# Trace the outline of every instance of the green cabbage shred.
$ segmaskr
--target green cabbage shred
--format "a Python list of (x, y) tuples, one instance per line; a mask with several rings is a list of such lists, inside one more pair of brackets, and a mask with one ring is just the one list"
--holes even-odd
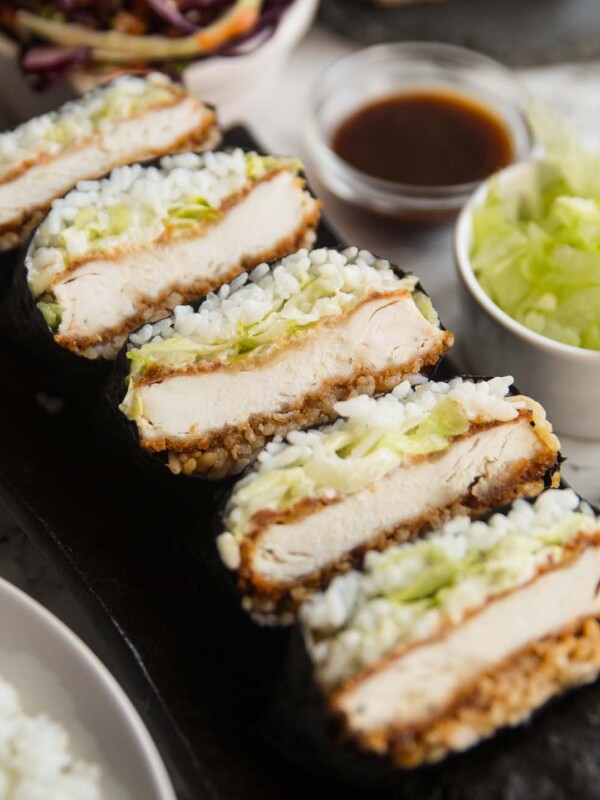
[(254, 180), (259, 179), (271, 172), (284, 168), (291, 172), (298, 174), (303, 172), (303, 164), (298, 158), (286, 158), (271, 156), (260, 155), (254, 152), (246, 153), (247, 174), (249, 178)]
[[(128, 92), (127, 87), (118, 84), (107, 89), (102, 97), (102, 101), (90, 115), (94, 131), (103, 124), (133, 117), (142, 113), (148, 109), (172, 102), (175, 95), (172, 86), (159, 86), (146, 89), (143, 93), (138, 95)], [(44, 135), (47, 140), (65, 147), (77, 140), (79, 133), (77, 117), (63, 116), (58, 115), (55, 121), (48, 128)]]
[(461, 593), (468, 594), (468, 584), (472, 581), (480, 590), (486, 588), (485, 595), (492, 587), (495, 591), (508, 589), (531, 571), (537, 555), (541, 552), (558, 555), (580, 530), (589, 524), (590, 518), (583, 513), (577, 512), (551, 525), (549, 530), (517, 531), (501, 538), (495, 545), (488, 549), (472, 548), (465, 556), (457, 557), (450, 555), (443, 543), (435, 539), (423, 540), (381, 559), (376, 566), (376, 571), (385, 571), (393, 564), (402, 562), (407, 578), (397, 587), (381, 593), (390, 602), (402, 605), (426, 602), (428, 607), (445, 607), (451, 602), (454, 588), (460, 587)]
[[(69, 252), (68, 241), (73, 237), (85, 233), (86, 241), (82, 250), (87, 255), (112, 245), (115, 239), (130, 231), (131, 240), (143, 238), (144, 231), (154, 231), (158, 221), (151, 206), (140, 203), (132, 203), (125, 200), (106, 207), (85, 206), (79, 209), (73, 221), (59, 233), (53, 245)], [(194, 194), (181, 199), (172, 205), (160, 222), (164, 229), (172, 233), (183, 233), (188, 229), (222, 218), (222, 212), (212, 206), (206, 198)], [(249, 152), (246, 156), (248, 180), (255, 181), (279, 169), (286, 169), (293, 173), (298, 173), (303, 169), (299, 160), (257, 155)]]
[[(317, 301), (327, 297), (336, 298), (336, 291), (323, 277), (313, 275), (305, 278), (298, 292), (286, 300), (283, 306), (275, 309), (258, 321), (246, 326), (241, 325), (232, 338), (220, 339), (216, 336), (212, 342), (196, 341), (188, 337), (176, 336), (161, 341), (145, 343), (142, 347), (131, 349), (126, 356), (132, 361), (131, 373), (135, 378), (148, 367), (157, 364), (166, 364), (172, 369), (183, 368), (204, 360), (210, 361), (220, 359), (228, 363), (233, 363), (256, 353), (280, 337), (291, 336), (316, 325), (320, 321), (311, 314)], [(345, 295), (339, 298), (344, 308), (351, 306), (359, 300), (358, 296)], [(412, 287), (408, 277), (407, 286), (412, 292)]]
[(261, 473), (235, 491), (234, 504), (242, 510), (241, 520), (231, 529), (234, 534), (241, 533), (247, 521), (258, 511), (265, 508), (284, 510), (306, 496), (319, 496), (323, 490), (332, 490), (341, 494), (352, 494), (379, 480), (400, 464), (404, 458), (420, 454), (424, 455), (446, 450), (453, 438), (465, 433), (469, 427), (469, 421), (463, 408), (452, 399), (445, 398), (440, 400), (426, 417), (405, 430), (391, 431), (387, 428), (342, 428), (329, 434), (324, 443), (324, 452), (314, 454), (304, 461)]
[(37, 307), (51, 331), (55, 332), (59, 327), (64, 309), (61, 305), (50, 300), (45, 300), (37, 302)]

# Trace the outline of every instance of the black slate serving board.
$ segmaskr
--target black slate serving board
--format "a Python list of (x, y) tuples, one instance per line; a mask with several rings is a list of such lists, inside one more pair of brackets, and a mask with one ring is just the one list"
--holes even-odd
[[(72, 589), (90, 610), (110, 653), (109, 663), (146, 722), (166, 760), (181, 800), (304, 800), (327, 791), (328, 796), (416, 800), (593, 800), (600, 797), (600, 685), (567, 695), (538, 715), (535, 725), (507, 732), (472, 752), (432, 769), (403, 775), (395, 787), (385, 792), (343, 787), (296, 765), (304, 756), (296, 750), (285, 757), (275, 743), (267, 744), (261, 735), (263, 711), (270, 700), (286, 651), (288, 633), (255, 627), (234, 604), (211, 556), (215, 514), (227, 487), (142, 471), (126, 453), (114, 449), (97, 415), (97, 397), (84, 402), (72, 399), (57, 413), (48, 413), (36, 398), (36, 381), (25, 357), (0, 341), (0, 496), (29, 535), (60, 568)], [(254, 146), (253, 140), (240, 128), (227, 135), (226, 145)], [(324, 225), (319, 232), (319, 244), (335, 245), (332, 235)]]
[(422, 2), (387, 8), (377, 6), (370, 0), (322, 0), (321, 19), (335, 30), (363, 44), (411, 40), (440, 41), (474, 48), (515, 66), (528, 66), (594, 58), (600, 56), (600, 3), (596, 0), (442, 0), (438, 2)]

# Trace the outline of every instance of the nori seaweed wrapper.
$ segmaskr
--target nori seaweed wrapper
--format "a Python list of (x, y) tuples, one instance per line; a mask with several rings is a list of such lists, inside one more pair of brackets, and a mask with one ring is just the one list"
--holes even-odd
[(38, 308), (28, 285), (25, 264), (26, 249), (23, 249), (9, 290), (3, 300), (0, 319), (1, 333), (21, 353), (21, 357), (29, 362), (32, 380), (43, 389), (63, 395), (74, 396), (99, 395), (111, 370), (112, 362), (101, 359), (90, 360), (76, 354), (56, 343), (52, 333)]
[(0, 299), (9, 291), (12, 281), (14, 273), (20, 257), (19, 250), (16, 249), (0, 252)]
[(235, 723), (251, 737), (268, 735), (270, 711), (274, 703), (274, 695), (281, 683), (289, 650), (290, 628), (257, 625), (242, 608), (233, 573), (224, 566), (217, 549), (216, 540), (221, 531), (224, 508), (235, 479), (218, 482), (197, 480), (169, 474), (160, 482), (171, 503), (177, 498), (183, 523), (170, 532), (182, 573), (208, 612), (208, 620), (197, 630), (210, 651), (210, 661), (218, 672), (214, 687), (227, 686), (227, 700), (222, 704), (223, 712), (235, 715)]
[(131, 460), (136, 467), (144, 470), (168, 472), (167, 459), (164, 453), (155, 454), (143, 450), (139, 445), (137, 426), (119, 408), (126, 394), (130, 363), (127, 357), (127, 343), (119, 351), (115, 360), (111, 365), (111, 372), (105, 384), (100, 413), (100, 424), (104, 426), (107, 434), (112, 440), (114, 448), (121, 451), (124, 456)]

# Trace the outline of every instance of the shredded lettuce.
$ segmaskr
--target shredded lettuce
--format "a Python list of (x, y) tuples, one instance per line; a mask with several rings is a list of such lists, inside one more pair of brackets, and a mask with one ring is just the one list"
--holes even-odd
[(177, 93), (174, 89), (172, 84), (147, 88), (142, 94), (133, 94), (125, 91), (118, 83), (106, 92), (103, 104), (92, 113), (92, 121), (98, 126), (103, 123), (133, 117), (142, 113), (151, 108), (172, 103), (177, 97)]
[(424, 412), (421, 418), (411, 418), (404, 428), (390, 433), (389, 428), (368, 427), (360, 425), (355, 428), (349, 425), (332, 431), (324, 442), (322, 452), (316, 452), (305, 460), (300, 451), (298, 459), (281, 468), (259, 473), (236, 490), (232, 501), (240, 513), (231, 530), (234, 535), (243, 535), (243, 528), (256, 512), (265, 508), (283, 510), (292, 506), (300, 499), (307, 496), (321, 496), (332, 491), (337, 494), (352, 494), (378, 481), (401, 463), (404, 458), (420, 454), (428, 454), (445, 450), (453, 438), (467, 432), (469, 421), (465, 411), (453, 400), (442, 397), (430, 412)]
[[(357, 303), (362, 295), (359, 288), (353, 293), (339, 292), (340, 288), (331, 278), (317, 274), (306, 274), (300, 278), (299, 289), (273, 310), (258, 320), (246, 325), (241, 323), (229, 337), (220, 338), (215, 330), (215, 337), (209, 341), (197, 341), (189, 337), (177, 336), (157, 341), (152, 341), (129, 351), (128, 356), (132, 363), (131, 374), (135, 378), (148, 367), (154, 365), (166, 365), (173, 369), (182, 368), (204, 360), (210, 361), (220, 359), (230, 364), (256, 353), (280, 337), (292, 336), (317, 324), (322, 317), (331, 312), (333, 303), (338, 311), (348, 309)], [(410, 276), (405, 279), (405, 286), (409, 291), (413, 291), (415, 280)]]
[(517, 196), (503, 192), (497, 180), (492, 182), (485, 203), (473, 213), (473, 240), (471, 254), (473, 269), (482, 287), (494, 302), (514, 319), (537, 333), (563, 343), (587, 349), (600, 350), (600, 153), (585, 148), (567, 122), (542, 109), (536, 109), (532, 115), (533, 126), (545, 149), (545, 161), (538, 166), (537, 182), (527, 194)]
[(258, 154), (254, 152), (246, 153), (247, 174), (250, 179), (257, 180), (269, 173), (279, 169), (284, 168), (291, 172), (300, 173), (303, 171), (303, 164), (298, 158), (284, 158)]
[(590, 529), (590, 516), (577, 512), (547, 526), (533, 527), (529, 530), (516, 530), (505, 536), (491, 530), (492, 541), (485, 542), (485, 546), (444, 541), (443, 537), (433, 537), (383, 556), (378, 560), (375, 571), (383, 576), (388, 573), (395, 578), (388, 586), (385, 580), (379, 581), (380, 590), (376, 594), (394, 604), (410, 604), (427, 600), (430, 607), (456, 611), (459, 593), (462, 606), (466, 599), (465, 587), (471, 581), (481, 587), (487, 586), (486, 596), (508, 589), (535, 572), (542, 553), (559, 557), (562, 550), (580, 531)]
[(440, 323), (439, 317), (429, 297), (421, 291), (414, 291), (414, 300), (417, 307), (426, 320), (432, 324), (439, 327)]
[(168, 215), (163, 220), (166, 229), (175, 228), (180, 230), (191, 227), (195, 227), (200, 223), (202, 223), (219, 218), (223, 215), (210, 205), (206, 199), (201, 197), (189, 197), (169, 209)]
[[(171, 85), (148, 88), (141, 94), (134, 94), (129, 91), (127, 85), (118, 83), (106, 90), (100, 101), (90, 111), (90, 120), (93, 131), (106, 123), (134, 117), (151, 108), (171, 103), (177, 96)], [(47, 140), (66, 148), (81, 136), (81, 121), (77, 116), (71, 115), (61, 116), (57, 115), (56, 120), (46, 129), (45, 136)]]
[(196, 360), (209, 359), (226, 349), (226, 345), (211, 345), (194, 342), (191, 338), (177, 336), (169, 339), (146, 344), (141, 348), (133, 348), (128, 352), (127, 357), (132, 362), (131, 375), (136, 378), (145, 368), (155, 364), (167, 364), (174, 369), (181, 368), (194, 363)]
[(137, 239), (145, 240), (151, 231), (158, 235), (159, 231), (181, 232), (220, 217), (220, 212), (211, 206), (205, 198), (194, 196), (182, 199), (167, 209), (166, 215), (160, 220), (155, 218), (150, 207), (146, 205), (121, 202), (105, 208), (87, 206), (79, 209), (72, 223), (58, 234), (55, 245), (63, 248), (71, 254), (88, 255), (108, 247), (126, 232), (131, 242)]
[[(419, 554), (418, 552), (414, 571), (408, 566), (407, 573), (412, 576), (399, 588), (393, 590), (387, 595), (387, 599), (394, 604), (413, 603), (427, 600), (435, 602), (436, 597), (441, 591), (454, 583), (460, 572), (458, 563), (451, 558), (444, 549), (427, 544)], [(404, 556), (410, 556), (409, 551)], [(421, 610), (424, 605), (420, 602)]]
[(62, 316), (64, 310), (62, 306), (57, 303), (50, 301), (41, 301), (37, 303), (37, 307), (51, 331), (56, 331), (60, 324)]

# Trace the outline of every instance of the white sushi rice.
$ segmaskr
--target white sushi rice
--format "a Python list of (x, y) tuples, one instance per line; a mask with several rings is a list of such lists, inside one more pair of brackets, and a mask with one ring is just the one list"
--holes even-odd
[(369, 667), (393, 650), (432, 636), (447, 622), (458, 624), (471, 611), (483, 605), (492, 597), (524, 585), (544, 566), (560, 563), (569, 545), (579, 534), (591, 535), (600, 531), (600, 518), (571, 490), (546, 490), (533, 504), (521, 499), (514, 502), (507, 514), (496, 514), (487, 522), (470, 520), (466, 517), (455, 518), (440, 530), (416, 542), (392, 547), (382, 553), (370, 552), (365, 559), (363, 572), (354, 571), (335, 579), (325, 591), (310, 598), (301, 609), (300, 617), (305, 637), (320, 680), (326, 686), (331, 687)]
[(122, 245), (149, 244), (177, 226), (186, 231), (202, 227), (207, 219), (214, 218), (219, 207), (224, 201), (246, 190), (252, 182), (270, 171), (288, 166), (295, 173), (301, 166), (296, 160), (268, 158), (236, 149), (228, 152), (186, 153), (162, 158), (157, 166), (146, 167), (137, 164), (115, 168), (105, 179), (81, 182), (63, 198), (54, 201), (50, 212), (37, 230), (26, 260), (29, 285), (35, 296), (42, 294), (54, 278), (66, 270), (71, 260), (83, 257), (92, 252), (109, 251)]
[[(253, 470), (238, 482), (231, 496), (226, 514), (227, 531), (220, 536), (218, 542), (222, 558), (233, 569), (239, 561), (239, 547), (248, 530), (248, 523), (262, 508), (279, 509), (290, 506), (304, 498), (333, 499), (338, 496), (352, 494), (374, 483), (400, 465), (412, 452), (403, 454), (401, 439), (396, 449), (385, 443), (390, 434), (398, 436), (411, 432), (431, 417), (442, 401), (454, 401), (462, 417), (469, 423), (504, 422), (515, 418), (527, 404), (523, 398), (509, 395), (512, 377), (502, 377), (476, 383), (459, 377), (447, 382), (434, 382), (416, 376), (399, 384), (391, 393), (375, 398), (362, 395), (334, 405), (335, 411), (342, 417), (333, 424), (319, 429), (290, 432), (285, 439), (279, 438), (268, 444), (259, 456)], [(443, 446), (434, 438), (431, 446), (437, 451)], [(429, 451), (425, 441), (423, 452)]]
[(171, 81), (167, 76), (157, 73), (151, 73), (143, 77), (128, 75), (119, 78), (86, 94), (82, 98), (68, 102), (56, 110), (34, 118), (10, 131), (0, 134), (0, 179), (20, 166), (34, 162), (42, 156), (53, 156), (119, 120), (133, 115), (154, 106), (165, 104), (178, 98), (184, 90), (182, 86)]
[(24, 712), (16, 690), (0, 677), (0, 800), (102, 800), (101, 775), (99, 766), (76, 759), (71, 753), (68, 735), (64, 728), (44, 715), (32, 716)]
[(263, 344), (286, 334), (292, 329), (308, 327), (325, 317), (340, 315), (375, 290), (385, 291), (404, 288), (413, 293), (418, 282), (414, 276), (399, 277), (387, 261), (377, 258), (369, 252), (352, 247), (343, 251), (320, 249), (309, 251), (304, 248), (273, 265), (261, 264), (249, 273), (244, 273), (208, 296), (195, 312), (191, 306), (178, 306), (171, 316), (153, 324), (148, 324), (130, 336), (129, 344), (142, 350), (141, 356), (160, 355), (160, 348), (144, 347), (148, 342), (152, 345), (172, 339), (184, 339), (192, 343), (198, 356), (210, 360), (224, 360), (238, 353), (236, 346), (240, 340), (254, 337)]

